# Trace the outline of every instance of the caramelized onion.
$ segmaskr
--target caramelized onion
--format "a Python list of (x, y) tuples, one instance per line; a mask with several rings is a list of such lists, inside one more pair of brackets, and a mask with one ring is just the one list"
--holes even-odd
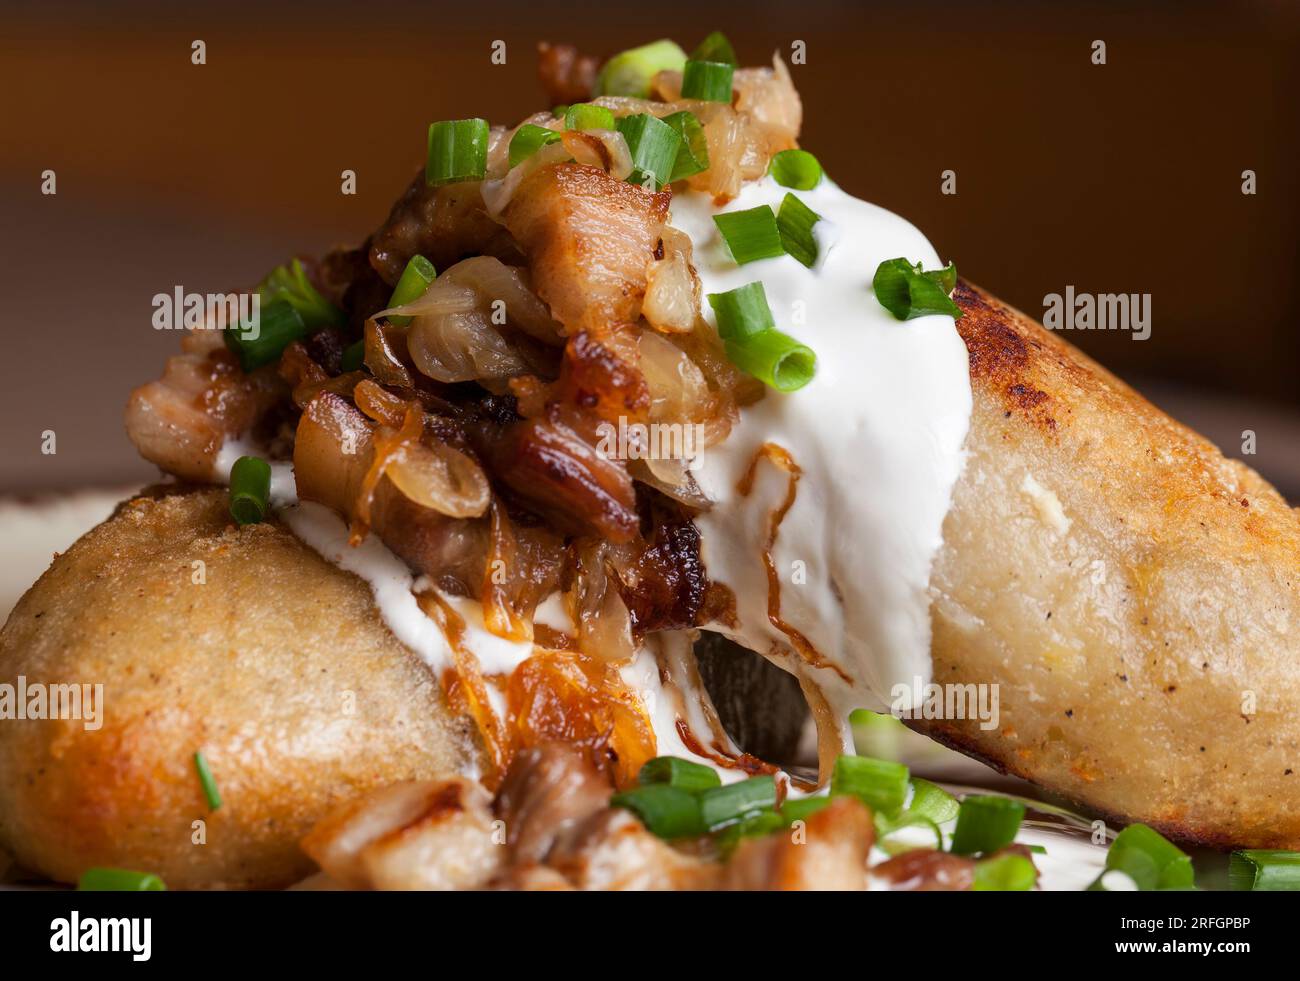
[(691, 265), (691, 245), (689, 237), (672, 227), (665, 227), (662, 235), (663, 257), (650, 265), (647, 276), (647, 288), (642, 307), (642, 314), (655, 329), (665, 332), (687, 332), (695, 327), (699, 315), (701, 295), (701, 285)]

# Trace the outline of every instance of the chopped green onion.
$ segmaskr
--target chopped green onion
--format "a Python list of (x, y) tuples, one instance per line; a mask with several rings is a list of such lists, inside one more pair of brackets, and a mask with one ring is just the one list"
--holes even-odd
[(1037, 879), (1037, 874), (1032, 862), (1021, 854), (1006, 854), (976, 862), (972, 891), (1029, 891), (1033, 889)]
[(643, 785), (664, 783), (687, 791), (701, 791), (720, 786), (722, 782), (717, 772), (711, 767), (676, 757), (657, 757), (644, 764), (638, 775), (638, 782)]
[(902, 257), (881, 262), (873, 279), (873, 286), (878, 301), (900, 321), (930, 314), (943, 314), (959, 318), (963, 313), (949, 296), (956, 283), (956, 267), (950, 263), (945, 269), (928, 272), (922, 270), (921, 264), (913, 265)]
[(165, 891), (166, 887), (162, 879), (155, 874), (117, 868), (97, 867), (86, 870), (78, 878), (77, 891), (111, 891), (120, 892)]
[[(436, 277), (436, 270), (433, 264), (423, 256), (417, 254), (410, 258), (392, 293), (388, 304), (389, 308), (399, 307), (413, 302), (425, 292)], [(408, 326), (412, 318), (408, 315), (388, 315), (387, 320), (395, 326), (402, 327)]]
[[(265, 516), (269, 503), (271, 468), (265, 460), (254, 456), (241, 456), (231, 468), (229, 490), (229, 512), (239, 525), (243, 525), (260, 522)], [(199, 774), (202, 778), (202, 766)]]
[(914, 777), (911, 782), (913, 792), (911, 801), (908, 807), (908, 813), (923, 815), (938, 824), (952, 820), (958, 816), (960, 806), (956, 798), (941, 787), (927, 780)]
[(795, 391), (807, 385), (816, 374), (816, 357), (812, 349), (780, 331), (774, 329), (736, 340), (724, 341), (724, 350), (732, 364), (778, 391), (786, 393)]
[(739, 64), (734, 50), (728, 38), (721, 31), (713, 31), (693, 50), (691, 60), (723, 63), (735, 66)]
[(823, 176), (823, 169), (815, 156), (806, 150), (798, 149), (789, 149), (777, 152), (771, 160), (769, 172), (776, 181), (783, 186), (798, 190), (810, 190), (818, 184)]
[(223, 332), (223, 338), (227, 347), (238, 356), (243, 371), (247, 373), (278, 360), (287, 346), (294, 341), (305, 336), (310, 332), (301, 315), (288, 300), (278, 299), (262, 306), (254, 321), (247, 330), (241, 327), (227, 327)]
[(769, 205), (762, 205), (751, 209), (715, 215), (713, 219), (721, 234), (735, 262), (740, 265), (759, 260), (783, 255), (782, 237), (778, 229), (776, 216)]
[(805, 266), (811, 268), (816, 262), (818, 255), (818, 247), (812, 229), (821, 218), (792, 193), (787, 193), (782, 201), (776, 221), (782, 245), (785, 251)]
[(559, 119), (564, 117), (569, 107), (564, 104), (558, 104), (551, 109), (553, 118)]
[[(194, 754), (194, 762), (205, 797), (210, 810), (216, 810), (221, 807), (222, 801), (214, 777), (203, 753), (199, 751)], [(258, 458), (244, 457), (240, 461), (252, 459)], [(269, 480), (269, 467), (266, 473)], [(264, 465), (264, 461), (257, 460)]]
[(1032, 844), (1027, 846), (1032, 853), (1045, 855), (1048, 854), (1047, 848), (1045, 846), (1037, 844)]
[(594, 88), (594, 96), (609, 95), (649, 98), (653, 77), (661, 70), (681, 71), (686, 61), (685, 52), (674, 42), (664, 39), (617, 54), (603, 65), (597, 77)]
[[(1194, 888), (1194, 873), (1191, 858), (1153, 829), (1143, 824), (1134, 824), (1126, 828), (1117, 835), (1107, 854), (1106, 871), (1119, 871), (1128, 875), (1142, 891)], [(1095, 890), (1103, 889), (1100, 876), (1088, 889)]]
[(813, 815), (828, 806), (832, 802), (828, 796), (812, 796), (793, 800), (788, 799), (783, 803), (780, 812), (786, 824), (791, 824), (795, 821), (805, 821)]
[(1230, 888), (1235, 891), (1287, 891), (1300, 890), (1300, 852), (1272, 850), (1243, 850), (1233, 852), (1230, 858), (1229, 873)]
[(561, 140), (562, 133), (532, 124), (522, 124), (512, 136), (508, 149), (508, 165), (511, 169), (530, 157), (544, 146)]
[(364, 364), (365, 344), (364, 340), (360, 340), (346, 347), (341, 355), (340, 370), (345, 373), (360, 370)]
[(744, 838), (765, 836), (786, 827), (787, 822), (774, 810), (761, 810), (723, 828), (715, 837), (715, 845), (724, 857), (729, 856)]
[(888, 816), (897, 815), (902, 809), (907, 793), (909, 775), (907, 767), (895, 762), (857, 756), (840, 755), (833, 766), (830, 784), (830, 796), (851, 795), (857, 797), (878, 813)]
[(715, 313), (719, 335), (726, 341), (754, 335), (775, 328), (775, 323), (761, 281), (756, 281), (723, 293), (707, 294), (706, 298)]
[(721, 62), (688, 60), (683, 70), (681, 95), (683, 99), (692, 99), (730, 104), (732, 100), (734, 65)]
[(485, 175), (489, 140), (489, 124), (484, 118), (442, 121), (429, 124), (425, 173), (427, 185), (434, 186), (455, 182), (480, 179)]
[(285, 301), (297, 311), (308, 330), (331, 326), (342, 327), (346, 322), (346, 315), (319, 293), (311, 283), (300, 260), (294, 258), (290, 264), (279, 266), (272, 270), (256, 288), (264, 306), (276, 301)]
[(666, 783), (656, 783), (633, 788), (613, 795), (610, 800), (610, 806), (631, 810), (653, 834), (666, 840), (700, 836), (708, 830), (701, 817), (701, 802), (697, 795)]
[(580, 131), (596, 129), (611, 130), (615, 128), (616, 123), (614, 115), (608, 108), (588, 103), (579, 103), (568, 107), (564, 115), (566, 130), (576, 130)]
[(984, 795), (975, 795), (966, 798), (961, 802), (951, 846), (952, 852), (962, 855), (995, 852), (1013, 841), (1023, 819), (1026, 807), (1021, 803), (1006, 797)]
[(892, 854), (920, 847), (915, 845), (901, 845), (885, 841), (893, 834), (908, 827), (925, 827), (934, 835), (936, 848), (942, 851), (944, 844), (944, 836), (937, 823), (926, 815), (908, 810), (894, 818), (878, 813), (874, 815), (874, 820), (877, 843), (882, 849)]
[(761, 810), (774, 808), (776, 801), (776, 788), (774, 778), (769, 775), (761, 775), (706, 791), (699, 796), (700, 811), (706, 828), (713, 831), (752, 815)]
[(681, 142), (669, 180), (675, 182), (706, 170), (709, 165), (707, 140), (702, 125), (693, 113), (686, 111), (681, 111), (663, 117), (662, 121), (673, 128), (678, 134)]
[(634, 167), (628, 181), (646, 186), (651, 185), (656, 191), (671, 178), (681, 141), (676, 129), (651, 115), (643, 113), (620, 118), (617, 122), (617, 129), (626, 139)]

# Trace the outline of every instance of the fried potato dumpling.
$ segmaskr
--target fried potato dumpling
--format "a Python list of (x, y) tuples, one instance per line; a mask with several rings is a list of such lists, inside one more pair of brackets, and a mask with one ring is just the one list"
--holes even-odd
[[(337, 804), (381, 785), (456, 771), (472, 750), (464, 725), (450, 717), (434, 675), (382, 624), (366, 582), (327, 563), (277, 522), (237, 527), (229, 518), (223, 489), (133, 499), (61, 555), (16, 606), (0, 636), (0, 683), (102, 685), (98, 719), (0, 720), (0, 844), (26, 869), (69, 883), (91, 866), (114, 866), (158, 873), (171, 888), (267, 888), (289, 885), (313, 869), (297, 841)], [(222, 804), (211, 811), (195, 765), (200, 751), (210, 767)]]

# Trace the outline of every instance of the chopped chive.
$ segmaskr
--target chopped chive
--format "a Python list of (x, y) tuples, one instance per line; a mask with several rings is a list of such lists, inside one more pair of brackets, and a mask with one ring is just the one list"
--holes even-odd
[(1037, 874), (1032, 862), (1021, 854), (1006, 854), (976, 862), (972, 891), (1029, 891), (1033, 889), (1037, 879)]
[(569, 107), (565, 104), (557, 104), (551, 110), (553, 118), (562, 119), (565, 115)]
[(223, 332), (223, 338), (228, 349), (237, 355), (243, 371), (247, 373), (278, 360), (289, 343), (308, 335), (309, 329), (298, 310), (286, 299), (278, 299), (262, 306), (253, 323), (247, 326), (228, 326)]
[(765, 836), (786, 827), (787, 823), (780, 814), (772, 810), (761, 810), (723, 828), (715, 835), (714, 842), (719, 851), (724, 858), (730, 855), (744, 838)]
[(780, 812), (787, 825), (797, 821), (805, 821), (813, 815), (823, 809), (832, 802), (828, 796), (813, 796), (794, 800), (788, 799), (783, 803)]
[(210, 810), (216, 810), (221, 807), (222, 801), (210, 768), (202, 751), (194, 753), (194, 762), (207, 803)]
[(774, 778), (769, 775), (762, 775), (705, 791), (699, 797), (699, 806), (704, 825), (708, 830), (713, 831), (738, 821), (762, 810), (774, 808), (776, 801), (776, 790)]
[(787, 193), (782, 202), (776, 221), (782, 245), (785, 251), (806, 267), (812, 268), (818, 258), (818, 246), (812, 230), (821, 217), (809, 208), (792, 193)]
[(907, 846), (900, 848), (892, 848), (884, 842), (895, 833), (909, 827), (924, 827), (934, 835), (936, 848), (942, 851), (944, 844), (944, 836), (937, 823), (926, 815), (907, 810), (892, 818), (880, 813), (874, 814), (874, 820), (877, 842), (885, 851), (896, 851), (907, 850), (915, 846)]
[(428, 186), (437, 186), (454, 182), (480, 179), (485, 175), (489, 137), (489, 124), (484, 118), (442, 121), (429, 124), (425, 175)]
[(1023, 819), (1026, 807), (1021, 803), (1005, 797), (986, 795), (974, 795), (966, 798), (961, 802), (951, 846), (952, 852), (962, 855), (995, 852), (1013, 841)]
[(682, 140), (672, 126), (649, 114), (643, 113), (620, 118), (617, 122), (617, 129), (626, 139), (632, 160), (633, 169), (627, 180), (657, 190), (670, 179)]
[(768, 171), (776, 181), (783, 186), (797, 190), (811, 190), (819, 183), (823, 175), (823, 169), (815, 156), (806, 150), (798, 149), (781, 150), (773, 156)]
[(682, 69), (686, 61), (685, 52), (674, 42), (665, 39), (622, 52), (609, 59), (599, 71), (594, 88), (594, 96), (610, 95), (649, 98), (654, 76), (660, 71), (667, 70), (677, 71)]
[(1037, 844), (1032, 844), (1027, 846), (1032, 853), (1045, 855), (1048, 854), (1047, 848), (1045, 846)]
[(562, 133), (532, 124), (522, 124), (512, 136), (508, 149), (508, 165), (511, 169), (530, 157), (544, 146), (561, 140)]
[(729, 64), (733, 66), (739, 65), (734, 49), (728, 39), (721, 31), (712, 31), (694, 50), (689, 57), (693, 60), (714, 62)]
[(816, 355), (809, 347), (776, 329), (735, 340), (724, 341), (724, 350), (732, 364), (778, 391), (789, 393), (806, 386), (814, 377), (816, 369)]
[(707, 140), (702, 125), (694, 114), (688, 111), (680, 111), (661, 118), (663, 122), (673, 128), (678, 134), (681, 142), (669, 180), (675, 182), (704, 171), (709, 167), (709, 161)]
[(785, 254), (776, 216), (769, 205), (762, 205), (755, 208), (715, 215), (713, 219), (735, 262), (740, 265), (763, 259), (777, 257)]
[(761, 281), (756, 281), (723, 293), (707, 294), (707, 299), (716, 316), (719, 335), (725, 340), (742, 338), (775, 328), (775, 323)]
[(682, 88), (681, 95), (683, 99), (691, 99), (731, 104), (734, 66), (723, 62), (688, 60), (683, 70)]
[(956, 798), (941, 787), (927, 780), (912, 777), (912, 799), (908, 807), (908, 813), (920, 814), (937, 823), (943, 823), (958, 817), (960, 806)]
[(360, 340), (346, 347), (341, 355), (340, 368), (341, 372), (345, 373), (360, 370), (364, 364), (365, 344), (364, 340)]
[(708, 830), (702, 817), (700, 800), (697, 795), (666, 783), (655, 783), (633, 788), (613, 795), (610, 799), (610, 806), (631, 810), (654, 835), (666, 840), (700, 836)]
[(156, 874), (118, 868), (96, 867), (85, 870), (78, 879), (77, 891), (108, 891), (121, 892), (166, 891), (166, 887), (162, 879)]
[[(389, 308), (402, 306), (413, 302), (425, 292), (436, 277), (436, 270), (433, 264), (423, 256), (417, 254), (410, 258), (392, 293), (388, 304)], [(412, 317), (408, 315), (388, 315), (387, 320), (395, 326), (404, 327), (410, 324)]]
[(256, 288), (263, 306), (279, 301), (287, 302), (300, 316), (306, 328), (310, 331), (329, 326), (341, 327), (347, 322), (344, 312), (333, 305), (312, 285), (300, 260), (295, 258), (289, 264), (278, 266), (269, 273)]
[(712, 767), (675, 757), (657, 757), (644, 764), (638, 775), (638, 780), (641, 785), (656, 784), (666, 784), (688, 791), (701, 791), (720, 786), (721, 782), (719, 775)]
[(1236, 891), (1289, 891), (1300, 890), (1300, 852), (1273, 850), (1240, 850), (1232, 853), (1229, 866), (1229, 888)]
[(963, 313), (949, 296), (956, 283), (955, 265), (951, 264), (940, 270), (924, 272), (920, 263), (914, 266), (902, 257), (881, 262), (873, 279), (873, 286), (878, 302), (899, 320), (905, 320), (929, 314), (943, 314), (959, 318)]
[(271, 469), (266, 460), (253, 456), (241, 456), (231, 468), (229, 491), (229, 512), (240, 526), (260, 522), (265, 517), (269, 504)]
[(908, 768), (896, 762), (858, 756), (842, 755), (834, 763), (830, 784), (830, 793), (832, 797), (846, 794), (856, 796), (870, 807), (874, 812), (890, 817), (897, 815), (901, 811), (906, 797), (908, 785)]
[[(1135, 823), (1118, 833), (1107, 854), (1106, 871), (1120, 871), (1129, 876), (1142, 891), (1194, 888), (1194, 871), (1190, 857), (1149, 826)], [(1093, 890), (1103, 889), (1100, 876), (1088, 889)]]
[(568, 107), (564, 115), (565, 129), (578, 131), (598, 129), (611, 130), (615, 128), (616, 123), (614, 115), (608, 108), (588, 103), (579, 103)]

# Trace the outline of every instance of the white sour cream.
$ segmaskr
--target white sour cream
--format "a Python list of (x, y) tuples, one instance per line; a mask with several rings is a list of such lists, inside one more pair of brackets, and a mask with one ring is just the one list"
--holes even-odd
[[(723, 444), (703, 452), (694, 476), (716, 506), (697, 520), (708, 574), (735, 592), (739, 625), (723, 632), (760, 654), (791, 643), (768, 619), (768, 578), (762, 557), (771, 513), (786, 499), (789, 478), (771, 462), (760, 462), (751, 494), (741, 496), (736, 487), (764, 443), (775, 443), (788, 452), (802, 472), (794, 504), (781, 524), (772, 554), (780, 580), (780, 617), (806, 637), (831, 666), (808, 671), (842, 719), (855, 707), (888, 709), (893, 686), (931, 678), (928, 580), (955, 484), (960, 474), (971, 408), (967, 352), (951, 317), (935, 315), (899, 322), (876, 301), (870, 283), (880, 261), (901, 256), (935, 270), (943, 264), (922, 233), (898, 216), (844, 193), (828, 179), (797, 196), (823, 218), (814, 229), (820, 256), (811, 270), (788, 255), (736, 266), (712, 219), (715, 214), (770, 205), (776, 212), (788, 190), (769, 177), (746, 185), (737, 199), (720, 209), (699, 191), (674, 194), (670, 223), (690, 236), (704, 294), (722, 292), (759, 280), (764, 286), (777, 328), (807, 344), (817, 355), (817, 374), (807, 386), (789, 395), (770, 390), (760, 403), (742, 410), (740, 422)], [(713, 313), (706, 301), (703, 314), (713, 323)]]

